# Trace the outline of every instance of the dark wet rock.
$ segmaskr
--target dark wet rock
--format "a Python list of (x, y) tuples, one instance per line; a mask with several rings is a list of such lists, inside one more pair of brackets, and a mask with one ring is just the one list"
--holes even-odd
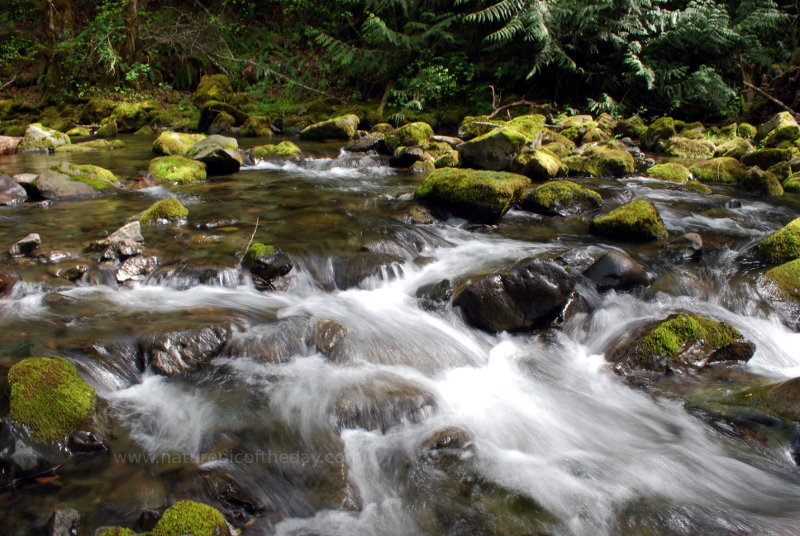
[(315, 348), (318, 352), (332, 359), (336, 359), (340, 355), (343, 342), (348, 332), (347, 328), (332, 320), (324, 319), (315, 319), (310, 323), (306, 338), (306, 344), (310, 347)]
[(366, 152), (374, 150), (377, 150), (379, 144), (384, 138), (384, 133), (370, 133), (356, 140), (344, 147), (344, 150), (350, 152)]
[(417, 205), (409, 208), (406, 212), (403, 218), (407, 223), (418, 225), (429, 225), (435, 223), (435, 218), (431, 212), (426, 207)]
[(155, 269), (158, 263), (158, 259), (153, 256), (136, 255), (128, 258), (122, 263), (116, 274), (116, 279), (120, 284), (128, 281), (136, 281), (141, 280)]
[(0, 424), (0, 486), (9, 488), (19, 480), (45, 475), (52, 471), (65, 461), (67, 454), (57, 443), (48, 441), (44, 442), (36, 441), (31, 437), (30, 432), (21, 425), (9, 419), (1, 419)]
[(422, 161), (425, 157), (425, 153), (423, 149), (419, 147), (398, 147), (393, 153), (393, 154), (389, 161), (390, 167), (405, 168), (413, 166), (417, 162)]
[(34, 256), (41, 246), (41, 237), (36, 233), (30, 233), (13, 244), (9, 250), (9, 254), (13, 257), (30, 257)]
[(739, 183), (744, 188), (749, 191), (765, 195), (778, 196), (784, 195), (784, 190), (778, 178), (772, 173), (768, 171), (764, 171), (758, 167), (750, 167), (744, 174)]
[(583, 271), (595, 262), (591, 255), (585, 250), (581, 249), (573, 249), (561, 254), (556, 260), (558, 262), (572, 272), (579, 271)]
[(371, 228), (369, 235), (364, 239), (362, 250), (392, 255), (407, 260), (412, 260), (417, 258), (424, 249), (446, 247), (451, 244), (424, 229), (415, 228), (402, 225), (385, 225), (377, 224)]
[(310, 325), (306, 318), (293, 317), (269, 323), (256, 325), (245, 333), (237, 334), (231, 341), (223, 356), (238, 357), (246, 357), (263, 363), (284, 363), (298, 355), (310, 355), (315, 350), (308, 348), (307, 344), (310, 333), (309, 329)]
[(0, 205), (12, 206), (24, 202), (27, 198), (26, 190), (21, 186), (20, 186), (14, 178), (3, 173), (0, 177)]
[(742, 208), (742, 203), (740, 200), (732, 199), (730, 200), (729, 200), (724, 203), (724, 207), (730, 209), (735, 209)]
[(699, 259), (702, 253), (703, 243), (702, 237), (696, 233), (686, 233), (669, 241), (661, 250), (661, 255), (669, 261), (676, 262)]
[(334, 282), (337, 288), (344, 290), (358, 286), (364, 280), (369, 277), (379, 275), (385, 267), (389, 266), (395, 263), (402, 263), (403, 259), (394, 255), (369, 251), (360, 251), (348, 256), (336, 258), (333, 263), (334, 277)]
[(765, 401), (769, 410), (783, 417), (796, 421), (800, 421), (800, 376), (771, 386), (766, 390)]
[(272, 289), (272, 281), (280, 277), (287, 275), (293, 268), (293, 263), (290, 257), (279, 248), (277, 247), (256, 242), (252, 244), (245, 255), (243, 262), (243, 266), (249, 270), (257, 287), (260, 290)]
[(446, 278), (441, 281), (424, 285), (418, 288), (415, 295), (419, 301), (420, 306), (424, 309), (429, 311), (439, 309), (452, 298), (454, 291), (453, 285), (451, 281)]
[(235, 138), (221, 136), (219, 135), (211, 135), (195, 144), (188, 152), (186, 156), (205, 163), (208, 175), (221, 175), (230, 174), (238, 172), (242, 164), (243, 160), (238, 148), (238, 143)]
[(0, 271), (0, 297), (4, 297), (9, 295), (18, 281), (19, 281), (19, 277), (15, 274), (8, 272), (4, 271)]
[(152, 531), (157, 524), (161, 516), (161, 512), (151, 509), (146, 509), (141, 512), (135, 524), (136, 530), (144, 532)]
[(614, 290), (628, 290), (637, 286), (649, 285), (653, 280), (648, 275), (644, 267), (628, 255), (620, 251), (612, 250), (596, 261), (582, 274), (594, 283), (599, 291)]
[(331, 410), (331, 426), (335, 431), (357, 428), (384, 432), (402, 423), (417, 423), (436, 409), (436, 401), (434, 395), (422, 387), (402, 378), (385, 375), (380, 375), (363, 384), (352, 385), (335, 401)]
[(630, 374), (640, 370), (645, 370), (668, 374), (674, 372), (696, 370), (717, 362), (749, 360), (755, 351), (755, 345), (744, 338), (740, 332), (727, 323), (714, 321), (698, 315), (678, 313), (661, 320), (649, 323), (636, 329), (631, 330), (606, 353), (607, 359), (615, 364), (615, 371), (624, 374)]
[(206, 487), (209, 495), (220, 501), (236, 508), (240, 508), (251, 514), (259, 514), (268, 511), (268, 505), (254, 494), (244, 488), (232, 478), (224, 474), (213, 473), (201, 475)]
[(103, 440), (91, 431), (82, 430), (76, 432), (70, 436), (68, 443), (69, 448), (71, 452), (90, 453), (103, 452), (108, 450), (108, 447)]
[(452, 304), (461, 308), (469, 324), (488, 332), (530, 330), (554, 319), (565, 306), (574, 287), (574, 281), (561, 266), (551, 262), (535, 260), (521, 267), (490, 275), (468, 285), (455, 296)]
[(559, 328), (573, 319), (579, 316), (591, 313), (593, 308), (589, 301), (581, 290), (575, 289), (568, 296), (566, 302), (553, 320), (549, 324), (550, 327)]
[(80, 532), (81, 520), (81, 515), (77, 510), (70, 508), (63, 507), (55, 510), (48, 522), (48, 536), (78, 536)]
[(149, 361), (158, 373), (168, 376), (172, 376), (205, 364), (220, 354), (231, 337), (232, 333), (231, 327), (219, 325), (200, 328), (165, 332), (152, 334), (144, 340), (142, 344), (143, 350)]

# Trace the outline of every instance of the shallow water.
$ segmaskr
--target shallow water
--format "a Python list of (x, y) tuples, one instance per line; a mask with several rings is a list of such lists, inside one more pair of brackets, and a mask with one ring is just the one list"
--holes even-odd
[[(14, 265), (24, 277), (10, 299), (0, 300), (0, 371), (24, 356), (61, 354), (71, 359), (110, 405), (114, 434), (108, 455), (77, 455), (64, 462), (55, 481), (27, 482), (1, 492), (0, 522), (9, 534), (27, 534), (44, 525), (55, 505), (68, 504), (82, 512), (90, 529), (106, 524), (132, 526), (143, 509), (159, 509), (178, 499), (193, 498), (217, 505), (244, 534), (312, 535), (511, 534), (639, 535), (746, 534), (791, 535), (800, 527), (800, 474), (782, 441), (752, 444), (709, 424), (676, 397), (634, 390), (602, 358), (607, 345), (641, 323), (684, 309), (731, 323), (758, 347), (742, 374), (778, 379), (800, 376), (796, 307), (772, 298), (748, 252), (757, 241), (798, 215), (800, 197), (755, 198), (722, 186), (706, 197), (649, 179), (586, 180), (602, 193), (607, 208), (636, 197), (657, 205), (671, 234), (699, 232), (707, 247), (699, 263), (674, 264), (660, 258), (655, 244), (634, 245), (591, 237), (584, 217), (552, 219), (512, 210), (498, 226), (472, 226), (459, 219), (414, 226), (403, 219), (420, 176), (391, 170), (379, 157), (341, 156), (334, 144), (303, 146), (317, 157), (303, 164), (261, 164), (202, 184), (128, 191), (109, 198), (0, 209), (0, 246), (6, 247), (29, 232), (39, 232), (45, 249), (67, 250), (88, 263), (81, 249), (161, 198), (177, 196), (191, 211), (186, 225), (144, 228), (147, 253), (159, 257), (160, 269), (146, 281), (115, 289), (90, 280), (73, 286), (55, 276), (56, 265)], [(597, 309), (545, 334), (490, 335), (470, 328), (449, 304), (423, 308), (417, 290), (446, 279), (457, 282), (532, 257), (554, 258), (582, 253), (595, 257), (612, 248), (624, 249), (660, 277), (653, 286), (626, 294), (594, 295)], [(136, 368), (136, 341), (154, 331), (208, 325), (217, 322), (232, 322), (235, 334), (223, 354), (206, 367), (169, 378)], [(296, 261), (287, 285), (274, 292), (259, 292), (235, 269), (255, 229), (255, 240), (280, 246)], [(397, 260), (353, 289), (335, 289), (337, 260), (364, 250), (393, 254)], [(130, 138), (126, 150), (73, 156), (74, 160), (108, 167), (124, 177), (135, 177), (150, 159), (149, 144)], [(325, 355), (304, 337), (309, 324), (333, 320), (347, 330), (334, 353)], [(12, 173), (39, 170), (59, 160), (59, 155), (21, 155), (0, 160), (0, 167)], [(466, 437), (467, 448), (429, 448), (440, 437)], [(220, 483), (235, 482), (238, 492), (219, 495)], [(200, 228), (209, 221), (231, 220), (215, 229)], [(214, 267), (213, 276), (199, 277), (197, 267)], [(742, 202), (741, 208), (725, 208), (732, 196)]]

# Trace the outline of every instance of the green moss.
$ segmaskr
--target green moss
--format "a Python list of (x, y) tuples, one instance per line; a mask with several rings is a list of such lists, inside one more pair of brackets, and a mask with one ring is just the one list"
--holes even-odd
[(780, 196), (784, 194), (783, 188), (776, 176), (768, 171), (764, 172), (760, 168), (754, 167), (746, 171), (739, 183), (742, 187), (750, 191), (775, 196)]
[(263, 116), (249, 116), (245, 121), (241, 129), (241, 135), (251, 137), (271, 137), (273, 133), (271, 128), (269, 119)]
[(668, 139), (675, 135), (676, 131), (675, 121), (669, 117), (663, 117), (654, 121), (641, 136), (641, 141), (644, 148), (649, 149), (653, 149), (659, 141)]
[(768, 169), (772, 166), (781, 162), (790, 160), (798, 154), (797, 150), (787, 149), (770, 148), (766, 149), (759, 149), (742, 157), (742, 163), (748, 166), (757, 166), (764, 170)]
[(337, 117), (324, 121), (313, 124), (303, 129), (300, 133), (300, 139), (315, 140), (325, 140), (329, 139), (348, 140), (356, 137), (359, 121), (358, 115), (350, 114)]
[(753, 146), (746, 140), (740, 137), (734, 137), (734, 138), (724, 141), (716, 146), (714, 153), (715, 156), (723, 156), (737, 158), (741, 158), (754, 150)]
[(635, 169), (635, 161), (632, 155), (628, 152), (624, 150), (611, 148), (602, 146), (592, 146), (583, 153), (586, 159), (583, 163), (583, 170), (590, 175), (594, 177), (622, 176), (628, 174), (634, 173)]
[(391, 124), (387, 123), (377, 123), (370, 129), (370, 133), (378, 133), (387, 134), (391, 132), (395, 128)]
[(691, 178), (691, 173), (687, 167), (677, 163), (665, 163), (663, 164), (658, 164), (651, 167), (647, 170), (647, 176), (657, 179), (672, 182), (681, 183), (685, 183)]
[(169, 508), (165, 511), (153, 530), (154, 536), (183, 536), (189, 534), (196, 536), (228, 536), (229, 532), (224, 518), (218, 510), (208, 505), (192, 501), (180, 501)]
[(24, 136), (17, 148), (19, 152), (42, 150), (52, 151), (56, 147), (70, 143), (70, 139), (67, 135), (52, 129), (45, 127), (40, 123), (33, 123), (27, 126)]
[(783, 111), (777, 114), (758, 128), (758, 137), (763, 145), (769, 147), (775, 147), (784, 142), (793, 142), (800, 137), (800, 128), (791, 113)]
[(752, 139), (756, 137), (757, 131), (756, 127), (748, 123), (739, 123), (737, 130), (738, 135), (746, 139)]
[(134, 136), (141, 137), (151, 137), (156, 133), (150, 125), (145, 125), (140, 128), (134, 132)]
[(786, 192), (796, 193), (800, 193), (800, 173), (789, 176), (783, 183), (783, 187)]
[(717, 322), (700, 316), (681, 313), (670, 317), (652, 330), (642, 339), (638, 346), (637, 352), (639, 359), (650, 361), (660, 357), (674, 358), (690, 345), (698, 343), (710, 349), (722, 348), (743, 340), (742, 334), (727, 323)]
[(76, 126), (66, 132), (67, 135), (71, 137), (87, 137), (91, 135), (89, 128), (80, 126)]
[(11, 418), (31, 428), (34, 436), (37, 440), (54, 440), (67, 436), (89, 417), (95, 406), (96, 396), (94, 389), (80, 377), (73, 364), (61, 357), (46, 358), (38, 357), (23, 360), (12, 367), (8, 375), (10, 394)]
[(790, 298), (796, 299), (800, 299), (800, 258), (794, 260), (768, 270), (765, 275), (766, 277), (777, 285), (781, 293)]
[(638, 139), (646, 132), (647, 128), (640, 116), (632, 116), (630, 118), (618, 121), (614, 129), (614, 134), (623, 137), (629, 137), (633, 139)]
[(700, 182), (695, 180), (691, 180), (685, 184), (685, 188), (690, 191), (695, 193), (704, 194), (711, 194), (712, 190), (704, 184)]
[(276, 254), (276, 249), (274, 246), (261, 243), (255, 242), (249, 248), (246, 255), (249, 260), (255, 262), (262, 258), (270, 258)]
[(759, 245), (759, 256), (765, 260), (773, 264), (782, 264), (794, 259), (800, 258), (800, 218), (795, 218), (783, 228), (773, 233), (761, 241)]
[(227, 76), (223, 74), (218, 74), (214, 75), (204, 75), (200, 81), (194, 95), (194, 104), (200, 108), (209, 101), (216, 101), (227, 102), (233, 97), (233, 89)]
[(524, 209), (539, 213), (549, 214), (576, 213), (588, 208), (595, 208), (601, 206), (602, 198), (598, 193), (569, 180), (559, 180), (549, 182), (534, 188), (525, 195), (521, 204)]
[(116, 137), (118, 134), (118, 126), (115, 118), (111, 118), (103, 123), (96, 133), (96, 136), (100, 138), (107, 138)]
[(93, 140), (79, 143), (60, 146), (55, 149), (55, 153), (76, 153), (89, 152), (103, 150), (107, 150), (120, 149), (125, 147), (125, 142), (119, 139), (111, 140)]
[(137, 536), (133, 530), (127, 528), (117, 527), (110, 527), (104, 529), (96, 535), (99, 536)]
[(205, 163), (179, 156), (165, 156), (154, 158), (149, 165), (149, 173), (156, 179), (160, 181), (180, 184), (206, 180), (207, 176)]
[(642, 200), (636, 200), (620, 207), (603, 216), (595, 218), (591, 223), (591, 230), (596, 233), (614, 238), (641, 241), (658, 240), (667, 238), (668, 233), (655, 207), (649, 202)]
[(702, 182), (706, 182), (727, 183), (732, 184), (739, 183), (743, 177), (745, 172), (745, 168), (739, 161), (734, 158), (728, 157), (719, 157), (700, 162), (690, 167), (689, 170), (696, 179)]
[(180, 220), (186, 218), (189, 213), (188, 209), (180, 203), (180, 201), (174, 198), (169, 198), (156, 202), (139, 216), (139, 220), (142, 225), (147, 225), (155, 222), (160, 219), (167, 220)]
[(664, 153), (670, 156), (685, 158), (709, 158), (713, 156), (715, 148), (713, 144), (704, 140), (698, 139), (692, 139), (682, 136), (674, 136), (665, 141)]
[(384, 141), (388, 150), (392, 152), (399, 147), (404, 146), (421, 146), (426, 144), (434, 133), (432, 128), (429, 124), (422, 122), (416, 122), (407, 124), (385, 135)]
[(190, 134), (167, 131), (163, 131), (153, 143), (153, 152), (157, 154), (170, 155), (186, 155), (194, 145), (206, 137), (204, 134)]
[(492, 125), (501, 125), (505, 124), (505, 121), (495, 119), (491, 119), (484, 115), (482, 116), (465, 116), (461, 122), (458, 129), (458, 136), (463, 139), (471, 139), (488, 133), (497, 127)]
[(84, 183), (99, 191), (105, 190), (119, 184), (116, 176), (110, 171), (101, 167), (92, 165), (84, 165), (72, 164), (68, 162), (64, 162), (59, 166), (50, 167), (55, 171), (62, 173), (68, 176), (69, 180)]
[(428, 203), (442, 205), (455, 214), (475, 221), (496, 221), (519, 199), (524, 190), (530, 183), (529, 178), (513, 173), (443, 168), (432, 171), (415, 192), (418, 198)]
[(301, 150), (295, 143), (288, 141), (283, 141), (277, 144), (270, 144), (254, 147), (251, 154), (256, 158), (264, 160), (288, 160), (298, 158), (303, 154)]
[(560, 160), (557, 156), (545, 150), (538, 149), (533, 151), (523, 153), (517, 156), (512, 163), (511, 171), (530, 177), (533, 180), (541, 181), (565, 175), (569, 170)]

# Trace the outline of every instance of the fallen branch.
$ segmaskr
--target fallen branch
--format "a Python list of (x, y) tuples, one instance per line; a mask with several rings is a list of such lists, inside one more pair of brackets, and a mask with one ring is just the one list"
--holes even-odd
[(11, 79), (3, 85), (0, 87), (0, 91), (4, 90), (5, 89), (9, 86), (15, 81), (17, 77), (17, 73), (15, 73)]
[(770, 95), (762, 89), (746, 81), (743, 81), (743, 84), (747, 87), (755, 91), (779, 106), (793, 115), (796, 119), (800, 118), (800, 114), (776, 98)]
[(251, 245), (252, 245), (255, 235), (258, 229), (260, 218), (257, 218), (254, 230), (246, 247), (242, 256), (239, 260), (239, 264), (242, 264), (249, 250)]
[(521, 100), (496, 108), (486, 117), (492, 118), (501, 112), (508, 109), (513, 107), (526, 105), (527, 106), (534, 107), (538, 105), (533, 102), (522, 99)]

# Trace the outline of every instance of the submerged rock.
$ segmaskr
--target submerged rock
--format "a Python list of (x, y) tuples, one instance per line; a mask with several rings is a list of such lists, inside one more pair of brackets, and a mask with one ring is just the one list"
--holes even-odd
[(473, 282), (457, 293), (453, 301), (453, 305), (461, 308), (468, 323), (487, 332), (530, 330), (556, 318), (568, 302), (570, 294), (574, 287), (574, 282), (564, 269), (554, 263), (535, 260), (522, 267), (496, 273)]
[(101, 140), (94, 140), (73, 144), (69, 144), (60, 146), (55, 149), (55, 153), (80, 153), (107, 150), (121, 149), (125, 147), (125, 142), (119, 139), (111, 140), (99, 139)]
[(520, 205), (525, 210), (547, 215), (564, 216), (580, 213), (590, 209), (599, 208), (602, 203), (602, 198), (598, 193), (569, 180), (555, 180), (528, 190), (522, 198)]
[(525, 189), (530, 183), (530, 179), (513, 173), (442, 168), (434, 171), (425, 179), (416, 192), (417, 198), (427, 204), (473, 221), (484, 222), (494, 222), (499, 220), (521, 196)]
[(19, 281), (19, 277), (15, 274), (5, 271), (0, 271), (0, 297), (4, 297), (9, 295), (18, 281)]
[(137, 220), (124, 225), (105, 238), (95, 241), (90, 245), (90, 249), (98, 251), (118, 243), (129, 241), (134, 242), (143, 242), (144, 238), (141, 232), (141, 223)]
[(755, 344), (746, 340), (740, 332), (727, 323), (714, 321), (698, 315), (678, 313), (659, 321), (650, 323), (631, 333), (613, 347), (607, 354), (607, 359), (615, 363), (615, 369), (622, 373), (629, 373), (641, 369), (664, 373), (676, 371), (685, 371), (702, 368), (716, 362), (729, 361), (748, 361), (755, 351)]
[(334, 283), (338, 289), (344, 290), (350, 288), (356, 287), (367, 278), (380, 275), (384, 269), (394, 264), (399, 264), (403, 262), (402, 258), (391, 254), (371, 251), (360, 251), (348, 256), (339, 258), (333, 260)]
[(612, 290), (628, 290), (634, 287), (648, 285), (653, 281), (642, 265), (626, 254), (616, 250), (612, 250), (601, 257), (583, 272), (584, 276), (594, 283), (600, 291)]
[(301, 131), (299, 135), (301, 140), (324, 140), (328, 139), (341, 140), (349, 140), (356, 137), (359, 121), (359, 117), (355, 115), (351, 114), (337, 117), (308, 126)]
[(686, 233), (686, 234), (673, 238), (661, 249), (661, 256), (673, 262), (680, 262), (688, 260), (697, 260), (702, 253), (703, 243), (702, 237), (696, 233)]
[(196, 329), (179, 330), (152, 334), (142, 342), (143, 350), (154, 370), (165, 376), (172, 376), (205, 364), (220, 354), (230, 339), (232, 331), (230, 326), (217, 325)]
[(595, 233), (617, 239), (643, 241), (667, 239), (668, 233), (656, 208), (648, 201), (636, 200), (611, 211), (607, 214), (596, 218), (591, 222), (590, 230)]
[(79, 530), (81, 523), (81, 515), (77, 510), (70, 508), (62, 507), (55, 510), (48, 521), (47, 528), (49, 536), (75, 536), (79, 534)]

